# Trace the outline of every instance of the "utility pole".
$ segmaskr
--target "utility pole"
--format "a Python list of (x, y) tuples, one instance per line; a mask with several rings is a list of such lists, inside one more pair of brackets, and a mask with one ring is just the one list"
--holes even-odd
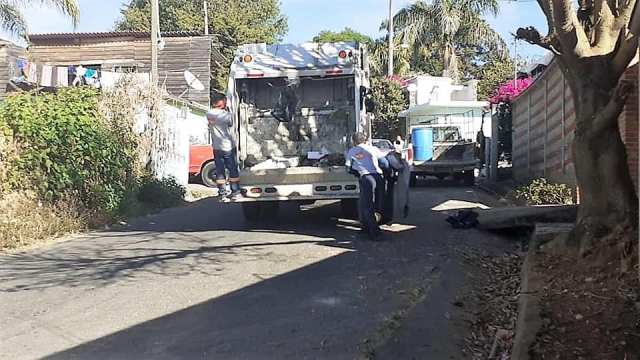
[(514, 89), (517, 89), (517, 81), (518, 69), (517, 50), (517, 41), (518, 41), (517, 37), (514, 36)]
[(388, 31), (388, 76), (393, 76), (394, 72), (393, 56), (394, 50), (394, 39), (393, 34), (394, 36), (393, 15), (392, 0), (389, 0), (389, 8)]
[(159, 31), (159, 0), (151, 0), (151, 80), (152, 84), (157, 85), (158, 79), (158, 53)]
[(203, 4), (204, 12), (204, 33), (205, 35), (209, 35), (209, 31), (208, 26), (209, 28), (208, 9), (208, 2), (205, 0)]

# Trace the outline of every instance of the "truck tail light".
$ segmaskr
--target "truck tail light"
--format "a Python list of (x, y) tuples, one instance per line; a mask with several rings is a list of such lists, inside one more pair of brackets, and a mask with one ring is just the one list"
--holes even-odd
[(328, 75), (334, 75), (341, 74), (344, 72), (341, 70), (328, 70), (324, 73)]

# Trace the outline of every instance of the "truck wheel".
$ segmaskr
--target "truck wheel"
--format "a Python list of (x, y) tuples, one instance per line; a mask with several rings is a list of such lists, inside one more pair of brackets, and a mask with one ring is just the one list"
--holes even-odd
[(464, 172), (463, 177), (463, 182), (465, 186), (473, 186), (475, 183), (475, 175), (473, 170), (468, 170)]
[(258, 202), (244, 202), (246, 203), (242, 203), (242, 207), (243, 213), (245, 220), (250, 221), (256, 221), (260, 219), (262, 211), (262, 207), (260, 203)]
[(411, 187), (416, 187), (417, 185), (417, 175), (413, 173), (410, 174), (409, 185)]
[(210, 161), (203, 166), (201, 172), (201, 179), (203, 183), (205, 186), (214, 188), (217, 186), (216, 183), (216, 178), (215, 163), (214, 161)]
[(357, 199), (343, 199), (340, 201), (341, 209), (341, 213), (343, 218), (350, 219), (357, 219), (358, 217), (358, 203)]
[(458, 181), (463, 180), (464, 178), (464, 173), (462, 172), (458, 172), (460, 173), (453, 173), (452, 176), (453, 180)]

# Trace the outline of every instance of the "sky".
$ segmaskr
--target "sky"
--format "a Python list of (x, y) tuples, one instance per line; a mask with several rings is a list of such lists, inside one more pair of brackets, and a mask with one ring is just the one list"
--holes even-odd
[[(384, 35), (379, 29), (380, 23), (388, 17), (389, 0), (324, 0), (320, 1), (304, 0), (281, 0), (281, 10), (288, 17), (289, 31), (284, 40), (288, 43), (298, 43), (310, 40), (322, 30), (339, 31), (348, 27), (375, 38)], [(499, 0), (501, 4), (501, 14), (495, 18), (488, 18), (489, 23), (510, 43), (513, 52), (513, 41), (510, 33), (515, 33), (518, 27), (534, 26), (544, 33), (547, 28), (545, 19), (535, 0), (523, 0), (517, 1)], [(113, 30), (114, 24), (120, 15), (120, 10), (126, 0), (78, 0), (81, 10), (81, 18), (78, 29), (79, 32), (96, 32)], [(73, 32), (72, 22), (62, 17), (54, 9), (34, 8), (26, 10), (26, 17), (31, 34), (63, 32)], [(518, 54), (530, 58), (535, 58), (545, 53), (543, 49), (519, 41), (517, 48)], [(394, 0), (394, 12), (412, 2), (405, 0)]]

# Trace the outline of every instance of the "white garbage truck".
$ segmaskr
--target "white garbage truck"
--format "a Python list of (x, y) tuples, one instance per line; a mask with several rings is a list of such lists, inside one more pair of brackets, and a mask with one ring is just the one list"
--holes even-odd
[(232, 114), (241, 170), (240, 177), (243, 195), (233, 201), (242, 204), (244, 216), (249, 221), (276, 216), (281, 201), (293, 201), (302, 205), (311, 204), (318, 200), (341, 200), (343, 215), (351, 217), (357, 213), (358, 184), (356, 178), (345, 171), (345, 155), (351, 144), (350, 135), (357, 131), (364, 132), (370, 139), (372, 114), (375, 107), (371, 97), (367, 48), (360, 43), (339, 43), (305, 43), (298, 45), (247, 44), (239, 47), (235, 53), (231, 68), (227, 94)]

